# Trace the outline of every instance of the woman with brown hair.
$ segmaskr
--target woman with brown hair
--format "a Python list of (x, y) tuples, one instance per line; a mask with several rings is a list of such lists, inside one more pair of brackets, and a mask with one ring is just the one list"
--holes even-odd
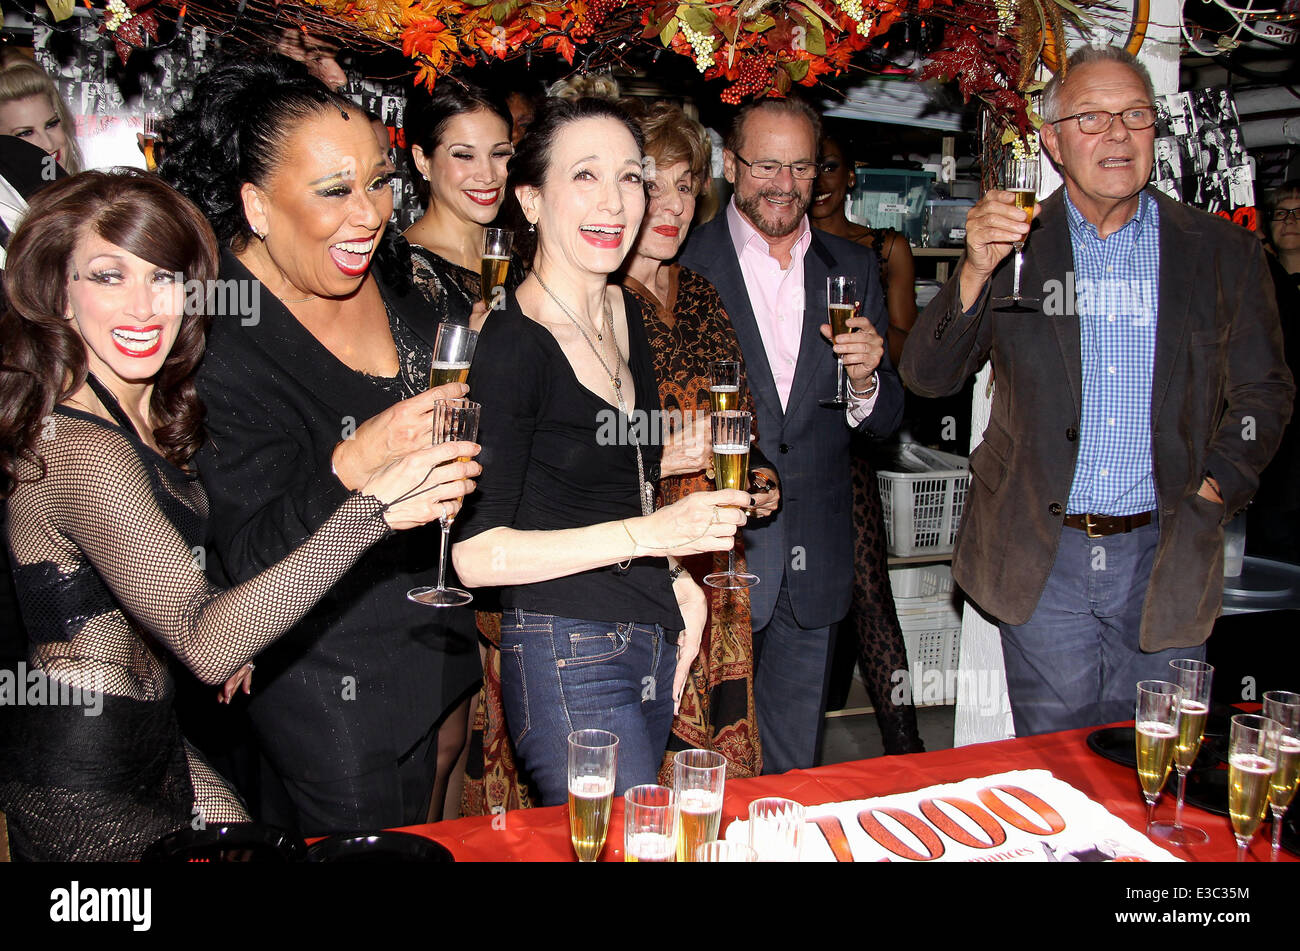
[(198, 822), (244, 821), (248, 815), (237, 795), (180, 736), (166, 654), (173, 654), (207, 684), (223, 684), (227, 701), (251, 670), (250, 659), (292, 627), (369, 548), (393, 532), (436, 519), (442, 502), (461, 495), (467, 467), (456, 456), (477, 451), (472, 444), (429, 447), (394, 460), (343, 499), (299, 547), (233, 589), (209, 585), (201, 567), (208, 498), (192, 467), (204, 434), (195, 378), (209, 318), (196, 307), (217, 271), (216, 241), (198, 209), (152, 175), (88, 172), (43, 189), (10, 243), (6, 283), (11, 305), (0, 321), (0, 493), (8, 494), (8, 539), (29, 641), (28, 662), (50, 696), (82, 697), (83, 703), (6, 707), (0, 748), (0, 808), (7, 814), (15, 854), (32, 860), (132, 860), (162, 835)]

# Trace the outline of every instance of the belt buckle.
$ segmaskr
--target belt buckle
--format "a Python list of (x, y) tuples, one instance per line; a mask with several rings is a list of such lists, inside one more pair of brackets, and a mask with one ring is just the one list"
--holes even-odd
[(1089, 538), (1099, 538), (1104, 536), (1098, 533), (1094, 533), (1095, 526), (1093, 522), (1093, 513), (1085, 513), (1083, 517), (1086, 536)]

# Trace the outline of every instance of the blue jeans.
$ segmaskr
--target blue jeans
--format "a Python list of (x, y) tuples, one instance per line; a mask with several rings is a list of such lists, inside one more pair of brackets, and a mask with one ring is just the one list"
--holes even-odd
[(1135, 711), (1137, 681), (1148, 679), (1171, 681), (1170, 660), (1181, 658), (1204, 660), (1205, 644), (1146, 653), (1139, 646), (1140, 619), (1158, 539), (1158, 525), (1154, 522), (1130, 532), (1095, 539), (1076, 529), (1064, 528), (1056, 560), (1033, 616), (1023, 625), (1000, 624), (1008, 687), (1017, 736), (1025, 736), (1132, 719)]
[(501, 681), (506, 718), (520, 766), (538, 788), (544, 806), (567, 803), (568, 734), (578, 729), (605, 729), (619, 738), (615, 795), (620, 795), (632, 786), (657, 782), (658, 771), (668, 743), (673, 715), (672, 687), (677, 653), (659, 625), (589, 621), (508, 609), (503, 614), (501, 626)]

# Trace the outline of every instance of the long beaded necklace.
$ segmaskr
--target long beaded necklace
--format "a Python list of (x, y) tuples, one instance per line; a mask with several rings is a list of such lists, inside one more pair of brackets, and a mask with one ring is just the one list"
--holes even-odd
[[(628, 415), (626, 400), (623, 395), (617, 356), (615, 360), (616, 369), (612, 370), (602, 354), (574, 312), (556, 296), (534, 269), (533, 276), (554, 302), (566, 315), (578, 330), (606, 373), (620, 409), (624, 416)], [(636, 453), (638, 474), (639, 498), (643, 516), (653, 513), (653, 487), (649, 485), (645, 477), (643, 457), (641, 448), (635, 436), (635, 426), (629, 426), (627, 431)], [(617, 341), (608, 304), (606, 301), (604, 315), (617, 355)], [(598, 338), (603, 342), (603, 334), (598, 334)]]

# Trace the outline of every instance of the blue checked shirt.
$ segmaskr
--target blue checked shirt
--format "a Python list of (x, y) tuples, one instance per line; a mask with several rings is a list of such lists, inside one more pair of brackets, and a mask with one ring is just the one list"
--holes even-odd
[(1065, 196), (1075, 269), (1076, 306), (1080, 319), (1082, 370), (1082, 411), (1077, 462), (1068, 501), (1068, 514), (1092, 513), (1119, 516), (1148, 512), (1157, 506), (1152, 468), (1151, 395), (1155, 357), (1159, 280), (1159, 214), (1156, 201), (1144, 192), (1140, 196), (1138, 213), (1123, 228), (1104, 239)]

